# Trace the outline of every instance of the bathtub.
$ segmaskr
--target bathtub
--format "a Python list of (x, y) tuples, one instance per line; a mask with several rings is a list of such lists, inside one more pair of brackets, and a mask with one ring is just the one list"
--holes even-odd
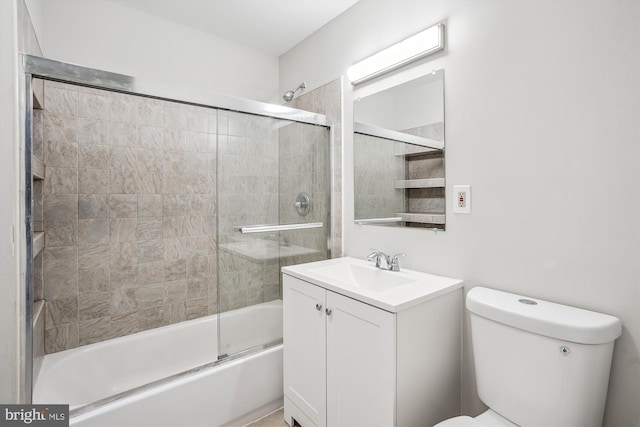
[[(154, 426), (241, 426), (281, 407), (283, 399), (282, 368), (282, 301), (278, 300), (220, 314), (223, 336), (233, 336), (233, 342), (222, 349), (222, 353), (230, 353), (230, 358), (217, 361), (218, 316), (214, 315), (56, 353), (45, 356), (34, 386), (33, 402), (39, 404), (69, 403), (71, 412), (70, 426)], [(234, 357), (235, 350), (254, 348)], [(265, 350), (264, 343), (275, 343)]]

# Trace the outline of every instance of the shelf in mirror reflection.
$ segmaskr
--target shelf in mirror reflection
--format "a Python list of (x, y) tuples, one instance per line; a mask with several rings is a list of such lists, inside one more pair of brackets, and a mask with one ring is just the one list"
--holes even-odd
[[(400, 143), (400, 150), (397, 154), (403, 155), (417, 150), (421, 150), (425, 152), (438, 151), (444, 149), (444, 142), (404, 132), (379, 127), (364, 123), (354, 122), (354, 133)], [(414, 148), (408, 149), (402, 148), (402, 145), (408, 145)]]
[(375, 224), (385, 224), (398, 223), (403, 222), (402, 218), (398, 216), (398, 217), (375, 218), (359, 219), (355, 219), (355, 223), (360, 225)]
[(445, 213), (396, 213), (404, 222), (408, 222), (428, 224), (445, 224)]
[(407, 158), (412, 157), (430, 155), (428, 154), (437, 155), (441, 155), (444, 150), (424, 147), (404, 144), (406, 145), (399, 147), (394, 155), (396, 157), (403, 157)]
[(430, 179), (420, 179), (398, 180), (395, 181), (395, 188), (399, 189), (408, 188), (441, 188), (445, 186), (445, 178), (432, 178)]

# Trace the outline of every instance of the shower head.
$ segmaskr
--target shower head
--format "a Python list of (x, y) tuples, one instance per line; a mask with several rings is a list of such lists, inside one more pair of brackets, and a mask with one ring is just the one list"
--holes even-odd
[(292, 90), (288, 91), (283, 94), (283, 98), (285, 102), (289, 102), (293, 99), (294, 95), (294, 91), (290, 91)]
[(288, 91), (283, 94), (283, 97), (284, 101), (289, 102), (294, 98), (294, 95), (297, 90), (306, 88), (306, 85), (303, 81), (299, 86), (292, 90)]

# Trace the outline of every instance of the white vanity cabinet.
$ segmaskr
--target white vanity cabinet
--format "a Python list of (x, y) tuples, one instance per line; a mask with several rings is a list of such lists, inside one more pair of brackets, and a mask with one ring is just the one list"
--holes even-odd
[[(292, 277), (284, 275), (284, 338), (285, 342), (284, 359), (284, 378), (285, 396), (305, 414), (314, 425), (355, 426), (394, 426), (395, 350), (395, 316), (390, 313)], [(302, 425), (306, 427), (299, 417), (293, 416)]]
[(446, 292), (397, 312), (386, 310), (341, 293), (339, 289), (329, 289), (317, 280), (306, 280), (289, 274), (294, 266), (283, 269), (284, 331), (284, 369), (285, 421), (291, 425), (294, 420), (303, 427), (314, 426), (354, 427), (429, 426), (460, 413), (461, 313), (461, 286), (454, 286)]

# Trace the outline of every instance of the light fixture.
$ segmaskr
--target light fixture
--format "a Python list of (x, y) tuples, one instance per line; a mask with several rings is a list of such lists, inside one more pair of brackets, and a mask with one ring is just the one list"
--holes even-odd
[(383, 74), (391, 71), (444, 49), (444, 23), (438, 23), (408, 38), (385, 49), (351, 66), (347, 71), (347, 75), (353, 85), (359, 84)]

